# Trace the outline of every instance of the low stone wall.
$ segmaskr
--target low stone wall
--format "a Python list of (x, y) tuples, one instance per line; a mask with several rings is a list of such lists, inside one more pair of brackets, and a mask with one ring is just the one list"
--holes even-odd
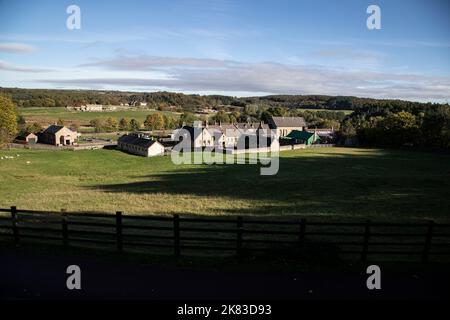
[(92, 150), (101, 149), (106, 147), (110, 147), (110, 148), (118, 146), (116, 142), (109, 142), (107, 143), (100, 143), (84, 144), (80, 144), (76, 146), (69, 147), (69, 150), (77, 151), (82, 150)]
[(329, 147), (333, 147), (336, 145), (334, 144), (315, 144), (307, 146), (309, 148), (314, 148)]
[(86, 150), (90, 150), (101, 149), (107, 147), (114, 147), (118, 144), (115, 142), (109, 142), (107, 143), (97, 143), (81, 144), (73, 146), (57, 146), (46, 144), (39, 143), (35, 144), (25, 144), (11, 143), (9, 146), (12, 148), (37, 149), (40, 150), (51, 150), (58, 151), (67, 150), (71, 151)]
[[(255, 153), (261, 153), (266, 152), (264, 153), (269, 153), (271, 152), (270, 147), (266, 147), (264, 148), (244, 149), (218, 149), (217, 152), (223, 152), (227, 154), (236, 154)], [(297, 144), (295, 145), (279, 146), (279, 151), (295, 150), (300, 149), (305, 149), (307, 145), (303, 144)]]

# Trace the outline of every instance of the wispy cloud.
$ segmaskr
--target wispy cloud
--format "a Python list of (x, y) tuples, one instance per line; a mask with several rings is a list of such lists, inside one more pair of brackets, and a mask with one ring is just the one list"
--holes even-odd
[(121, 55), (115, 58), (106, 60), (99, 59), (95, 61), (79, 65), (79, 67), (101, 67), (114, 70), (122, 70), (145, 71), (171, 67), (181, 67), (186, 68), (190, 67), (201, 68), (217, 68), (230, 67), (236, 64), (236, 62), (227, 60), (192, 58), (166, 57), (162, 57), (145, 55), (133, 56)]
[[(316, 66), (293, 65), (268, 62), (264, 63), (250, 63), (226, 60), (138, 56), (136, 57), (119, 57), (115, 59), (91, 63), (86, 65), (100, 67), (110, 70), (118, 70), (116, 76), (69, 79), (43, 79), (39, 81), (56, 85), (64, 85), (88, 87), (112, 86), (152, 88), (168, 88), (172, 90), (187, 91), (253, 92), (284, 94), (313, 94), (350, 95), (380, 98), (393, 98), (419, 100), (444, 100), (450, 98), (450, 78), (417, 74), (378, 72), (358, 70), (339, 69)], [(132, 71), (140, 70), (146, 71), (164, 68), (165, 77), (127, 77), (127, 70)]]
[(244, 30), (235, 28), (202, 28), (198, 27), (176, 28), (165, 28), (152, 26), (144, 31), (138, 29), (127, 32), (115, 31), (117, 32), (95, 32), (83, 31), (77, 35), (73, 34), (53, 34), (43, 35), (14, 33), (0, 33), (0, 38), (2, 41), (15, 42), (36, 42), (41, 43), (45, 42), (66, 43), (70, 43), (86, 45), (105, 44), (112, 44), (130, 42), (139, 42), (151, 40), (170, 39), (207, 39), (219, 41), (229, 40), (239, 38), (249, 38), (262, 37), (270, 30), (266, 29), (259, 29), (249, 28)]
[(0, 60), (0, 70), (7, 71), (17, 72), (30, 73), (41, 73), (50, 72), (54, 71), (52, 69), (34, 68), (13, 65), (6, 62)]
[(33, 46), (21, 43), (0, 43), (0, 52), (9, 53), (28, 53), (32, 52), (37, 51), (37, 48)]
[(362, 61), (373, 60), (380, 60), (384, 58), (385, 54), (368, 50), (357, 50), (349, 48), (336, 48), (332, 49), (326, 49), (315, 51), (314, 55), (325, 58), (341, 59), (350, 60), (358, 60)]

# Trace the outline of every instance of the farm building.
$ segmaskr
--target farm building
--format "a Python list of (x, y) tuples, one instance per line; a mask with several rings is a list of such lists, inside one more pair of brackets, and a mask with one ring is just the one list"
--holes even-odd
[(33, 133), (25, 132), (16, 137), (15, 140), (16, 142), (21, 143), (34, 144), (38, 142), (38, 136)]
[(315, 133), (304, 131), (292, 130), (285, 138), (289, 139), (295, 143), (296, 144), (302, 144), (311, 145), (321, 140), (321, 139), (317, 133)]
[(65, 126), (51, 125), (46, 129), (42, 132), (38, 133), (38, 139), (40, 143), (51, 144), (51, 145), (60, 146), (75, 145), (77, 144), (78, 136), (77, 132), (71, 130)]
[(293, 130), (302, 131), (306, 130), (306, 123), (303, 117), (271, 117), (269, 120), (269, 127), (276, 130), (278, 137), (285, 137), (289, 135)]
[(149, 157), (161, 155), (164, 155), (164, 146), (157, 141), (148, 137), (141, 133), (133, 133), (124, 135), (118, 139), (117, 149), (125, 151), (134, 154), (142, 156)]
[(31, 132), (21, 132), (14, 140), (14, 142), (19, 143), (26, 144), (24, 143), (30, 144), (34, 144), (38, 142), (38, 136)]

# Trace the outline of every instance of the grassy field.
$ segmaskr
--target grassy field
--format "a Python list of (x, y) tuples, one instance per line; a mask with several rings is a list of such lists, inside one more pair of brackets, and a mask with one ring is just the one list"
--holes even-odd
[(18, 206), (19, 208), (82, 211), (86, 210), (115, 212), (164, 214), (168, 213), (217, 215), (238, 214), (312, 216), (326, 218), (343, 217), (370, 218), (387, 220), (420, 219), (450, 220), (450, 155), (369, 149), (333, 148), (320, 148), (282, 152), (279, 173), (274, 176), (259, 176), (259, 165), (174, 165), (169, 157), (144, 158), (112, 150), (80, 151), (51, 151), (18, 149), (0, 152), (0, 156), (14, 156), (14, 159), (0, 159), (0, 207)]
[(89, 124), (89, 121), (93, 119), (105, 119), (109, 117), (113, 117), (119, 120), (122, 118), (135, 119), (143, 122), (148, 115), (156, 112), (177, 117), (180, 115), (172, 112), (164, 112), (152, 110), (137, 109), (135, 110), (124, 110), (100, 112), (85, 112), (69, 111), (64, 108), (20, 108), (19, 113), (29, 122), (37, 122), (44, 125), (55, 122), (59, 119), (76, 123), (80, 125), (85, 125)]
[[(119, 120), (122, 118), (135, 119), (143, 122), (148, 115), (156, 112), (165, 114), (169, 116), (179, 117), (179, 113), (141, 109), (131, 110), (124, 110), (101, 112), (87, 112), (69, 111), (64, 108), (23, 108), (19, 109), (19, 113), (24, 116), (27, 122), (37, 122), (43, 125), (54, 123), (59, 119), (61, 119), (69, 123), (75, 123), (79, 125), (88, 125), (90, 120), (95, 119), (105, 119), (109, 117), (113, 117)], [(299, 110), (316, 112), (317, 111), (329, 111), (331, 110), (315, 109), (299, 109)], [(332, 110), (335, 111), (341, 111), (348, 115), (353, 112), (350, 110)]]

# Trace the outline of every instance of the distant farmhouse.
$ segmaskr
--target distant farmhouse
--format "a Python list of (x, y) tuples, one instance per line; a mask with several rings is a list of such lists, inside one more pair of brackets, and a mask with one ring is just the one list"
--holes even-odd
[(161, 155), (164, 155), (164, 146), (156, 140), (152, 139), (145, 135), (141, 133), (132, 133), (121, 136), (118, 140), (117, 149), (125, 151), (134, 154), (142, 156), (149, 157)]
[(218, 112), (217, 110), (210, 107), (206, 107), (204, 108), (200, 108), (195, 112), (198, 114), (213, 114)]
[(73, 111), (90, 112), (97, 112), (108, 111), (112, 111), (116, 110), (117, 107), (115, 106), (110, 106), (108, 105), (106, 106), (98, 104), (85, 104), (87, 105), (75, 106), (66, 106), (66, 109), (69, 110)]
[(38, 134), (38, 141), (41, 143), (49, 144), (57, 146), (69, 146), (77, 144), (78, 136), (77, 132), (73, 131), (68, 128), (64, 126), (50, 125), (48, 128)]

